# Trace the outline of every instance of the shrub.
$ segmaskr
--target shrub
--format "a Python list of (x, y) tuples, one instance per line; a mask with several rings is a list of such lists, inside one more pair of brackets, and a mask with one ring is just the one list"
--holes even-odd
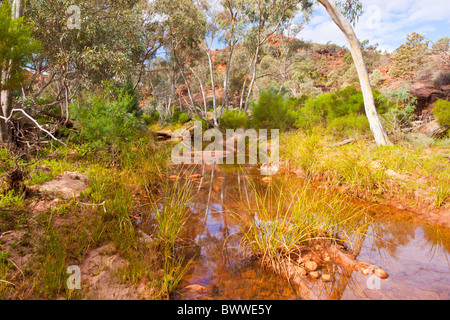
[(434, 80), (434, 85), (439, 88), (443, 86), (445, 86), (450, 85), (450, 72), (448, 71), (443, 71), (438, 74)]
[(159, 113), (156, 111), (154, 111), (149, 114), (143, 114), (142, 117), (144, 121), (147, 126), (150, 125), (157, 123), (159, 119)]
[(258, 103), (254, 104), (253, 109), (253, 124), (256, 128), (279, 129), (282, 131), (293, 127), (296, 116), (294, 110), (298, 100), (292, 99), (286, 99), (282, 94), (277, 94), (273, 91), (263, 91), (260, 95)]
[(175, 111), (172, 116), (172, 123), (178, 123), (180, 114), (183, 112), (180, 111)]
[(189, 114), (184, 112), (182, 114), (181, 112), (178, 118), (178, 122), (181, 124), (187, 123), (190, 119)]
[(220, 124), (221, 128), (228, 129), (237, 129), (241, 128), (246, 129), (249, 127), (249, 121), (246, 116), (244, 112), (240, 112), (233, 110), (225, 110), (220, 120)]
[[(319, 125), (326, 127), (331, 125), (330, 132), (338, 133), (339, 129), (349, 132), (353, 124), (356, 130), (362, 133), (366, 132), (366, 124), (364, 102), (362, 92), (358, 91), (355, 86), (349, 86), (345, 88), (332, 93), (322, 94), (315, 99), (311, 99), (306, 102), (304, 107), (297, 110), (297, 118), (295, 122), (295, 127), (309, 130)], [(385, 100), (378, 90), (374, 90), (373, 93), (378, 111), (383, 113), (387, 109)], [(343, 119), (348, 116), (350, 119)]]
[(416, 106), (417, 99), (410, 94), (410, 90), (405, 86), (401, 86), (397, 91), (389, 90), (383, 94), (388, 108), (386, 112), (382, 116), (383, 123), (386, 130), (393, 132), (394, 138), (398, 139), (403, 135), (401, 129), (409, 124), (414, 117), (414, 113)]
[(450, 101), (439, 99), (434, 104), (435, 107), (432, 112), (435, 117), (437, 118), (437, 122), (442, 126), (446, 127), (450, 127)]
[(79, 139), (88, 142), (94, 147), (102, 148), (108, 146), (118, 147), (123, 141), (128, 140), (140, 129), (141, 121), (133, 114), (129, 112), (129, 107), (132, 103), (133, 97), (126, 93), (124, 89), (119, 89), (113, 93), (106, 90), (106, 95), (95, 95), (83, 100), (79, 100), (71, 105), (76, 124), (81, 129), (75, 139)]

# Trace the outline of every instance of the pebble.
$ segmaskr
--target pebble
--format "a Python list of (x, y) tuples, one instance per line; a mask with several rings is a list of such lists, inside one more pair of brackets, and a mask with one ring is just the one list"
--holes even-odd
[(269, 177), (265, 177), (261, 179), (263, 182), (269, 182), (273, 179)]
[(383, 279), (387, 279), (388, 277), (388, 276), (387, 272), (380, 268), (379, 268), (375, 270), (375, 275), (380, 278)]
[(315, 271), (318, 267), (317, 263), (313, 261), (307, 261), (305, 264), (306, 269), (308, 269), (310, 271)]
[(179, 177), (175, 175), (171, 175), (170, 177), (169, 175), (169, 180), (177, 180), (178, 178)]
[(321, 276), (320, 275), (319, 272), (315, 271), (313, 271), (309, 273), (312, 278), (317, 279)]
[(370, 270), (365, 268), (364, 267), (361, 271), (362, 274), (364, 275), (368, 275), (370, 272)]
[(190, 179), (199, 179), (203, 176), (200, 174), (194, 174), (192, 175), (191, 175), (187, 178)]
[(332, 281), (332, 276), (328, 274), (322, 274), (321, 279), (322, 281), (327, 282)]
[(295, 269), (296, 273), (302, 276), (304, 276), (308, 273), (307, 272), (304, 268), (300, 267), (297, 267), (296, 265)]

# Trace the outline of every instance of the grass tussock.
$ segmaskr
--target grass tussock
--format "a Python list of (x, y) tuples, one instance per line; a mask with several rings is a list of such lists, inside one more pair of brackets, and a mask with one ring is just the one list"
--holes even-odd
[(291, 185), (286, 181), (277, 186), (271, 186), (265, 190), (259, 190), (253, 183), (251, 195), (246, 201), (239, 202), (243, 212), (234, 215), (240, 226), (244, 236), (244, 243), (252, 255), (259, 257), (264, 265), (268, 265), (275, 270), (282, 266), (284, 261), (298, 258), (302, 250), (309, 247), (312, 242), (322, 242), (339, 241), (351, 246), (354, 237), (362, 234), (370, 220), (362, 208), (349, 204), (347, 199), (341, 195), (330, 194), (310, 188), (309, 184), (298, 186)]

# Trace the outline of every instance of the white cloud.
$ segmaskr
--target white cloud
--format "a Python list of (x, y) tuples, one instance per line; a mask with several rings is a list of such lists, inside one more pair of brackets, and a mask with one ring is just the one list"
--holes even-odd
[[(406, 41), (406, 34), (413, 32), (418, 32), (425, 35), (430, 40), (435, 41), (449, 35), (448, 25), (450, 20), (450, 0), (362, 0), (365, 12), (357, 23), (355, 29), (358, 38), (362, 40), (369, 39), (371, 44), (378, 43), (380, 49), (391, 52), (397, 48)], [(311, 21), (299, 36), (304, 39), (319, 43), (325, 43), (330, 41), (339, 45), (347, 45), (345, 38), (337, 27), (331, 20), (322, 6), (318, 6)]]

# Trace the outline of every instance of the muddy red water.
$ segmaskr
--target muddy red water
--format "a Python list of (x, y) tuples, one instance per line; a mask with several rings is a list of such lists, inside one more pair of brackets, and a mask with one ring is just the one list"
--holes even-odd
[[(199, 165), (189, 173), (200, 174), (202, 178), (196, 180), (196, 194), (189, 206), (192, 213), (186, 237), (191, 239), (188, 251), (195, 258), (190, 270), (181, 281), (174, 296), (175, 299), (260, 300), (282, 300), (308, 299), (309, 295), (324, 299), (450, 299), (450, 234), (449, 230), (417, 222), (405, 213), (400, 217), (384, 208), (373, 207), (374, 221), (369, 228), (358, 257), (362, 261), (383, 267), (389, 275), (389, 279), (381, 280), (373, 275), (366, 276), (358, 272), (339, 267), (331, 263), (321, 265), (321, 271), (332, 275), (333, 281), (308, 280), (309, 292), (299, 293), (297, 288), (291, 286), (285, 279), (262, 267), (259, 263), (243, 253), (240, 230), (233, 217), (233, 212), (239, 211), (238, 201), (251, 196), (248, 187), (248, 176), (256, 181), (262, 189), (268, 184), (262, 182), (259, 170), (254, 167), (243, 167), (224, 165)], [(276, 178), (270, 183), (277, 183)]]

